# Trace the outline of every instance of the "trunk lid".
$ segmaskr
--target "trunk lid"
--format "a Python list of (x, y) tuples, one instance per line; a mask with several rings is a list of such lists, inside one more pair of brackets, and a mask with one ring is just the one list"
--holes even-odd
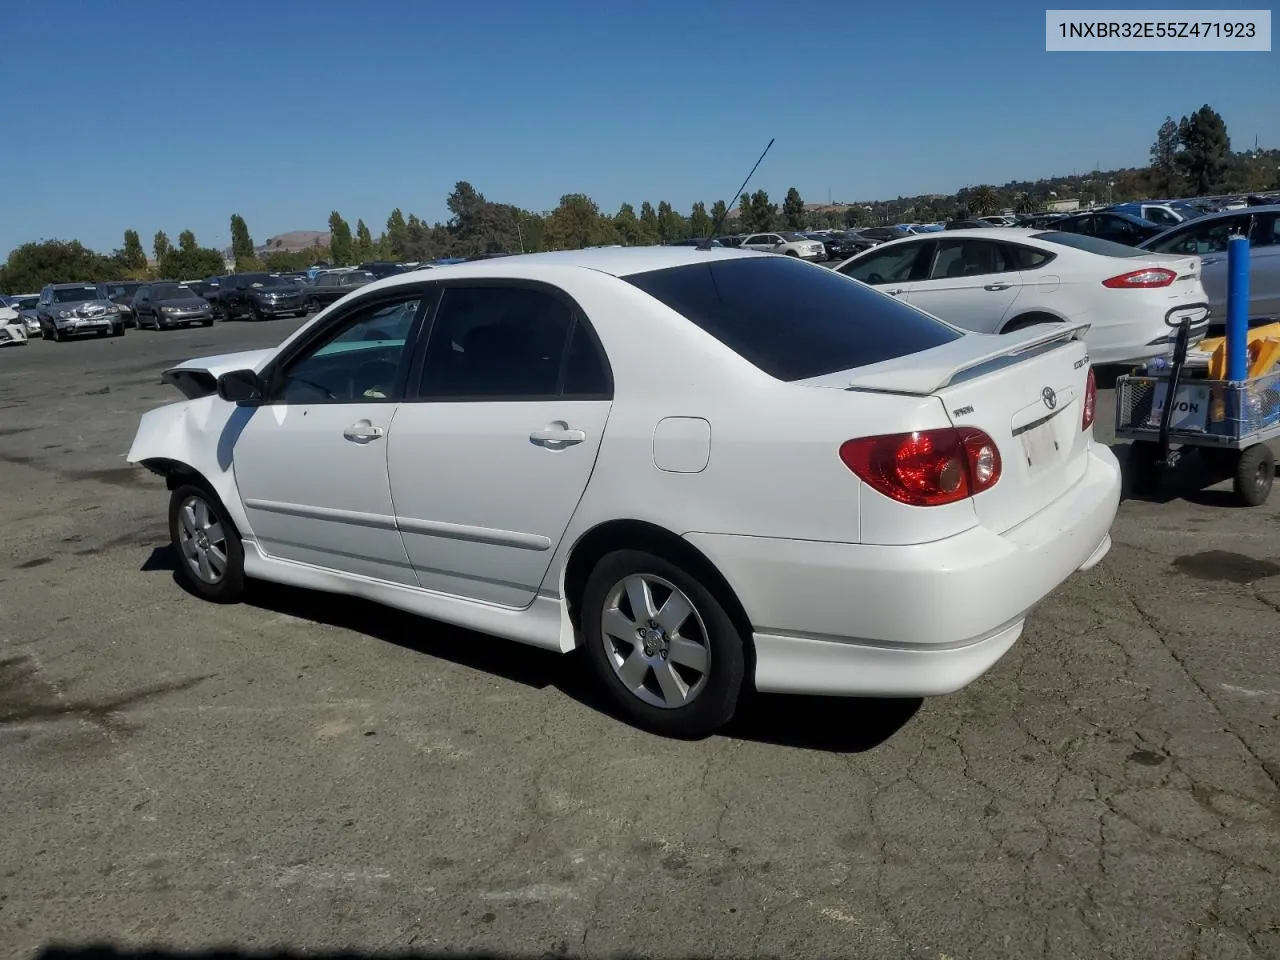
[(1084, 474), (1093, 431), (1080, 429), (1090, 361), (1082, 338), (1088, 324), (1044, 325), (1001, 336), (971, 334), (931, 350), (811, 380), (805, 384), (871, 392), (936, 396), (953, 426), (981, 428), (995, 442), (1001, 458), (1001, 477), (994, 486), (970, 499), (980, 524), (998, 533), (1005, 532), (1054, 502)]
[(977, 426), (993, 439), (1001, 456), (1001, 477), (995, 485), (972, 498), (979, 522), (995, 532), (1004, 533), (1058, 499), (1084, 475), (1092, 430), (1081, 430), (1089, 363), (1083, 341), (1043, 344), (1011, 364), (988, 363), (970, 379), (961, 380), (936, 392), (955, 427)]

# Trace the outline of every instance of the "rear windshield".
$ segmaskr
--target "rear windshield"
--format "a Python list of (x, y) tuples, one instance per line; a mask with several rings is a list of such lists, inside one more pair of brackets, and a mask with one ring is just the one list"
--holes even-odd
[(724, 259), (636, 274), (623, 278), (691, 321), (747, 360), (778, 380), (797, 381), (921, 352), (959, 338), (963, 333), (840, 274), (789, 258)]
[(1089, 235), (1072, 233), (1061, 231), (1050, 231), (1034, 234), (1033, 238), (1074, 248), (1087, 252), (1105, 256), (1127, 258), (1146, 256), (1148, 252), (1140, 249)]

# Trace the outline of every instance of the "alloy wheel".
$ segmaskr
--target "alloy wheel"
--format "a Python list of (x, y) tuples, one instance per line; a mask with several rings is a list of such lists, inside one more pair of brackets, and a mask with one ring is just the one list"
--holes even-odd
[(621, 683), (636, 698), (654, 707), (669, 709), (685, 707), (701, 694), (710, 675), (711, 662), (710, 645), (703, 619), (687, 595), (671, 582), (653, 574), (634, 574), (618, 581), (607, 594), (601, 618), (601, 638), (607, 659)]
[(205, 499), (192, 494), (183, 501), (178, 512), (178, 538), (184, 561), (197, 578), (207, 584), (214, 585), (220, 583), (227, 571), (227, 547), (226, 536), (221, 520)]

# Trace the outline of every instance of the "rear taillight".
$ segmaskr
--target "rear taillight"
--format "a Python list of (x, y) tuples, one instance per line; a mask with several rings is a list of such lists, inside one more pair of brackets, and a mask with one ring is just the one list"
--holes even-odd
[(971, 428), (945, 428), (904, 434), (884, 435), (847, 440), (840, 448), (840, 458), (849, 469), (875, 490), (902, 503), (920, 506), (944, 505), (962, 500), (992, 487), (1001, 475), (1001, 459), (994, 441), (983, 431)]
[(1116, 289), (1160, 288), (1170, 286), (1178, 276), (1175, 271), (1164, 268), (1155, 267), (1138, 270), (1112, 277), (1103, 281), (1105, 287)]
[(1095, 417), (1097, 396), (1095, 375), (1092, 367), (1090, 367), (1087, 378), (1086, 387), (1083, 404), (1082, 423), (1082, 430), (1087, 430), (1093, 425)]

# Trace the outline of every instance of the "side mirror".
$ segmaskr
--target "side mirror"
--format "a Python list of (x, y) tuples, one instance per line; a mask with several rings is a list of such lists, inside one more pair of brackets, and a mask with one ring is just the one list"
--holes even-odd
[(241, 406), (257, 406), (264, 402), (266, 394), (266, 386), (263, 380), (255, 371), (246, 369), (225, 373), (217, 379), (217, 393), (220, 398)]

